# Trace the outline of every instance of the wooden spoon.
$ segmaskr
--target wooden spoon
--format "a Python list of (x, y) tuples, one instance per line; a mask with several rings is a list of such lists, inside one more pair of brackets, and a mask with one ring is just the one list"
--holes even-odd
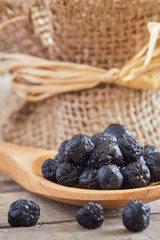
[(96, 202), (102, 204), (103, 207), (114, 208), (119, 207), (123, 207), (126, 203), (128, 201), (132, 199), (143, 200), (141, 201), (150, 202), (156, 200), (160, 198), (160, 186), (150, 186), (142, 188), (121, 190), (90, 190), (70, 187), (66, 187), (49, 181), (43, 178), (41, 172), (41, 165), (46, 158), (51, 157), (53, 158), (56, 154), (56, 151), (54, 151), (43, 149), (38, 149), (25, 147), (4, 142), (0, 142), (0, 170), (9, 176), (26, 189), (30, 191), (48, 198), (53, 199), (57, 201), (69, 204), (81, 206), (90, 201)]

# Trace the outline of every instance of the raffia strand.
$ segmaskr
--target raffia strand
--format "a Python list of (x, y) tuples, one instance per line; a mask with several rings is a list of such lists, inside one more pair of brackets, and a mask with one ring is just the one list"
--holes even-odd
[(19, 21), (28, 20), (28, 17), (26, 16), (20, 16), (10, 19), (8, 19), (8, 20), (0, 24), (0, 30), (4, 29), (6, 27), (11, 24)]

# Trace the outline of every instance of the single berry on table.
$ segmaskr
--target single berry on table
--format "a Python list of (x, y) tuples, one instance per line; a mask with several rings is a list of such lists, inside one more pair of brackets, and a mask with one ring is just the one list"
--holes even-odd
[(97, 173), (98, 171), (97, 169), (91, 168), (92, 169), (87, 169), (83, 172), (79, 178), (79, 183), (82, 188), (89, 189), (100, 189)]
[(98, 146), (98, 147), (94, 149), (89, 160), (88, 159), (87, 166), (89, 166), (94, 168), (98, 168), (97, 169), (105, 165), (112, 163), (118, 165), (123, 165), (123, 156), (121, 151), (117, 143), (111, 142), (103, 144), (102, 144)]
[(70, 186), (69, 187), (73, 186), (78, 183), (79, 177), (83, 171), (83, 168), (76, 165), (68, 162), (63, 162), (65, 163), (60, 164), (57, 169), (56, 174), (56, 178), (59, 184), (66, 186)]
[(84, 207), (79, 210), (76, 215), (76, 219), (80, 225), (84, 227), (85, 228), (90, 229), (94, 229), (99, 227), (103, 224), (104, 218), (104, 212), (102, 206), (99, 204), (91, 202), (90, 202), (86, 204), (85, 203)]
[(123, 223), (126, 228), (130, 231), (133, 231), (138, 232), (143, 230), (147, 228), (149, 224), (150, 220), (150, 207), (148, 203), (143, 203), (145, 202), (134, 200), (132, 200), (128, 202), (124, 208), (122, 215)]
[(101, 188), (101, 189), (106, 190), (115, 190), (120, 188), (123, 182), (123, 176), (120, 171), (118, 167), (116, 165), (110, 164), (105, 166), (104, 166), (99, 169), (98, 172), (98, 176), (99, 184)]
[(102, 144), (104, 144), (110, 142), (117, 142), (117, 141), (116, 137), (110, 134), (104, 133), (106, 132), (100, 132), (102, 133), (98, 133), (96, 134), (91, 137), (91, 141), (94, 143), (95, 147), (97, 147)]
[(125, 164), (128, 164), (132, 162), (138, 161), (142, 154), (140, 143), (135, 139), (127, 136), (126, 136), (122, 138), (121, 137), (118, 141), (118, 144), (122, 152), (124, 159)]
[(120, 137), (121, 138), (125, 136), (127, 136), (133, 138), (134, 138), (133, 134), (124, 126), (120, 124), (112, 124), (108, 126), (105, 130), (106, 133), (109, 134), (110, 134), (116, 137), (117, 141)]
[(73, 136), (68, 142), (65, 147), (65, 161), (72, 161), (76, 163), (77, 164), (85, 165), (86, 162), (90, 156), (92, 151), (93, 151), (94, 147), (94, 145), (89, 137), (83, 134), (78, 134), (74, 136)]
[(10, 208), (8, 214), (8, 221), (10, 225), (14, 227), (29, 226), (34, 226), (38, 220), (40, 215), (40, 209), (39, 205), (32, 201), (24, 199), (20, 200), (18, 200), (14, 202), (10, 205)]
[(124, 184), (126, 188), (138, 188), (147, 186), (149, 184), (151, 177), (150, 171), (148, 167), (144, 164), (139, 162), (133, 162), (125, 167), (125, 168), (122, 172), (122, 173), (124, 177)]
[(49, 181), (56, 182), (56, 171), (58, 167), (63, 161), (63, 159), (61, 155), (59, 154), (57, 154), (54, 159), (54, 160), (50, 158), (46, 159), (43, 163), (41, 167), (43, 177), (49, 180)]

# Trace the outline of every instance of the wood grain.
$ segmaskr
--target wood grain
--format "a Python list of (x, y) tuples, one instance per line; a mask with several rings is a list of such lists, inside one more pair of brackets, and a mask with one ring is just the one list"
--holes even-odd
[(24, 189), (14, 181), (6, 175), (1, 172), (0, 173), (0, 193), (10, 192), (23, 191)]
[(7, 240), (14, 239), (19, 240), (23, 239), (28, 240), (45, 240), (43, 239), (52, 240), (81, 240), (85, 239), (90, 240), (99, 240), (97, 239), (106, 240), (106, 239), (113, 240), (159, 240), (159, 225), (154, 221), (152, 221), (149, 227), (145, 231), (137, 233), (133, 233), (126, 230), (120, 220), (118, 221), (111, 222), (106, 219), (102, 227), (98, 229), (93, 230), (89, 230), (85, 229), (80, 226), (75, 222), (70, 223), (54, 224), (36, 225), (38, 226), (27, 228), (19, 228), (15, 229), (11, 228), (5, 229), (0, 229), (0, 234), (1, 238)]
[(8, 210), (11, 203), (19, 199), (28, 199), (34, 201), (40, 205), (41, 212), (39, 222), (39, 224), (48, 223), (54, 223), (68, 221), (75, 221), (75, 215), (79, 208), (74, 206), (59, 203), (52, 200), (47, 199), (28, 192), (26, 191), (21, 191), (23, 192), (8, 193), (0, 194), (0, 211), (1, 215), (0, 222), (0, 227), (9, 226), (7, 219)]
[[(0, 194), (0, 210), (1, 214), (0, 223), (0, 227), (9, 226), (8, 222), (7, 221), (7, 215), (10, 204), (18, 199), (29, 199), (39, 204), (41, 209), (41, 214), (40, 218), (38, 222), (40, 224), (58, 223), (61, 222), (76, 221), (75, 216), (80, 207), (65, 204), (57, 202), (53, 200), (48, 199), (26, 191), (22, 191), (20, 192), (10, 193), (6, 193)], [(122, 209), (105, 209), (105, 217), (110, 219), (115, 218), (121, 218)]]
[[(0, 193), (0, 239), (11, 240), (22, 240), (20, 239), (29, 240), (39, 240), (43, 239), (52, 240), (79, 240), (84, 239), (91, 240), (95, 240), (99, 239), (104, 240), (108, 239), (113, 240), (117, 239), (122, 240), (142, 240), (140, 239), (148, 240), (152, 239), (155, 240), (159, 240), (159, 233), (160, 211), (160, 200), (150, 203), (152, 213), (150, 226), (144, 231), (139, 233), (131, 233), (126, 230), (123, 225), (121, 217), (122, 209), (105, 209), (105, 220), (103, 225), (101, 228), (94, 230), (89, 230), (85, 229), (78, 225), (75, 219), (75, 215), (79, 207), (69, 205), (50, 200), (29, 192), (25, 191), (20, 192), (4, 193)], [(33, 227), (25, 228), (13, 228), (9, 227), (7, 220), (7, 215), (10, 204), (14, 201), (21, 198), (22, 199), (28, 198), (36, 202), (40, 205), (41, 209), (41, 215), (37, 225)], [(0, 181), (4, 180), (4, 185), (6, 184), (6, 180), (10, 178), (0, 173)]]

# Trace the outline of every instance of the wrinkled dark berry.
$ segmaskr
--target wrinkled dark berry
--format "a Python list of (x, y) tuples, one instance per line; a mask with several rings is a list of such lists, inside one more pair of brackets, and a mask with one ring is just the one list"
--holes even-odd
[(64, 157), (59, 153), (54, 157), (54, 161), (57, 161), (60, 165), (60, 163), (64, 162)]
[(97, 168), (97, 169), (105, 165), (112, 163), (118, 165), (123, 165), (123, 156), (121, 151), (119, 147), (116, 143), (112, 142), (110, 143), (102, 144), (98, 146), (98, 147), (94, 149), (91, 155), (91, 158), (88, 160), (87, 165), (88, 166), (95, 168)]
[(146, 161), (147, 158), (148, 160), (148, 154), (150, 154), (154, 153), (159, 152), (153, 145), (146, 145), (141, 148), (142, 150), (142, 154), (145, 161)]
[(18, 200), (14, 202), (10, 205), (10, 208), (8, 214), (8, 221), (10, 225), (14, 227), (27, 226), (31, 226), (35, 225), (39, 218), (40, 214), (40, 209), (39, 205), (32, 201), (23, 199), (22, 200)]
[(159, 152), (155, 146), (151, 145), (146, 145), (141, 148), (142, 149), (142, 153), (144, 157), (147, 153), (148, 154), (156, 152)]
[(115, 165), (112, 164), (101, 167), (98, 171), (98, 178), (100, 187), (104, 190), (111, 190), (111, 189), (115, 190), (120, 188), (123, 182), (123, 176), (120, 171), (118, 167)]
[(160, 152), (155, 152), (153, 153), (147, 154), (145, 158), (146, 162), (146, 164), (148, 167), (151, 173), (151, 181), (153, 182), (160, 181)]
[(102, 206), (100, 204), (92, 203), (94, 202), (90, 202), (86, 204), (85, 203), (84, 207), (79, 210), (76, 215), (76, 219), (80, 225), (84, 227), (84, 228), (93, 229), (97, 228), (101, 226), (104, 220), (104, 212)]
[(56, 171), (60, 163), (61, 164), (63, 161), (63, 159), (61, 155), (59, 154), (57, 154), (54, 159), (54, 160), (50, 158), (49, 158), (43, 162), (42, 166), (41, 167), (43, 177), (49, 180), (49, 181), (56, 182)]
[(108, 126), (105, 130), (105, 132), (112, 135), (116, 137), (116, 139), (123, 138), (121, 137), (127, 136), (133, 138), (134, 138), (133, 134), (124, 126), (120, 124), (112, 124)]
[(57, 169), (56, 174), (56, 178), (59, 184), (66, 186), (71, 186), (69, 187), (76, 185), (74, 184), (78, 183), (79, 177), (81, 174), (83, 170), (82, 167), (77, 166), (74, 164), (69, 163), (65, 162), (61, 164), (60, 164)]
[(136, 161), (144, 164), (146, 164), (146, 161), (145, 161), (143, 156), (139, 156), (141, 157)]
[(96, 169), (90, 168), (92, 169), (86, 169), (81, 175), (79, 179), (79, 183), (82, 188), (89, 189), (100, 189), (98, 178), (97, 174), (98, 170)]
[(68, 142), (65, 147), (65, 160), (68, 161), (72, 161), (76, 163), (76, 164), (80, 164), (85, 165), (85, 164), (94, 148), (94, 144), (91, 141), (90, 137), (87, 136), (83, 134), (78, 134), (74, 136), (73, 136)]
[(130, 231), (134, 231), (136, 232), (141, 231), (147, 228), (149, 224), (150, 220), (150, 207), (148, 203), (143, 203), (145, 202), (134, 200), (130, 200), (126, 205), (123, 211), (122, 216), (124, 226)]
[(125, 167), (126, 166), (117, 166), (121, 173), (124, 171)]
[(110, 142), (117, 142), (117, 139), (113, 135), (105, 133), (106, 132), (100, 132), (102, 133), (98, 133), (94, 135), (91, 137), (91, 141), (94, 143), (95, 147), (97, 147), (102, 144), (104, 144)]
[(63, 141), (58, 150), (61, 155), (63, 156), (65, 149), (65, 147), (68, 142), (68, 140), (64, 140), (66, 141)]
[(131, 138), (127, 136), (126, 136), (122, 138), (121, 137), (118, 141), (118, 144), (122, 152), (124, 158), (124, 162), (127, 164), (128, 162), (128, 164), (132, 162), (138, 161), (142, 154), (140, 143), (135, 139)]
[(124, 184), (125, 184), (127, 188), (135, 188), (144, 187), (148, 185), (151, 177), (149, 168), (144, 164), (139, 162), (134, 162), (126, 166), (122, 173), (123, 173), (124, 179)]

